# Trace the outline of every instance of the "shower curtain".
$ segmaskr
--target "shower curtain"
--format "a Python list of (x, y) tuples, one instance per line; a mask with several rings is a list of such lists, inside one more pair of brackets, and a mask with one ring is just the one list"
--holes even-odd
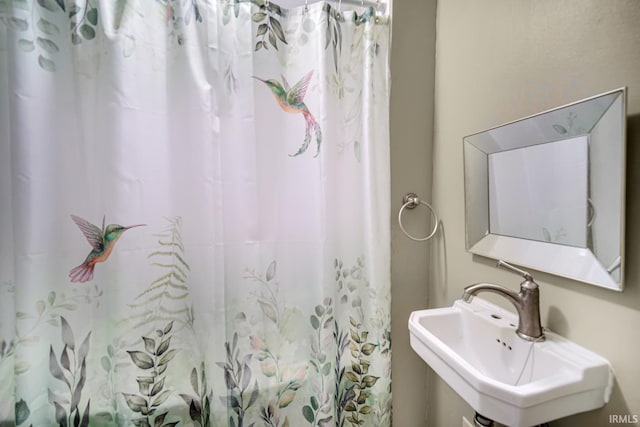
[(390, 347), (388, 66), (389, 18), (368, 7), (342, 11), (339, 4), (316, 3), (288, 9), (264, 0), (0, 0), (0, 425), (54, 426), (322, 426), (391, 425)]

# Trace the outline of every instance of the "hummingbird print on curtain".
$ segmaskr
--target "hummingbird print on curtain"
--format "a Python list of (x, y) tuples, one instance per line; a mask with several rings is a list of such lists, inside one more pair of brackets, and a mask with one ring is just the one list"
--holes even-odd
[(72, 282), (78, 282), (83, 283), (92, 280), (94, 268), (96, 263), (106, 261), (110, 255), (117, 241), (126, 230), (136, 227), (143, 226), (146, 224), (139, 224), (127, 226), (123, 226), (116, 224), (110, 224), (105, 227), (105, 218), (103, 217), (102, 229), (75, 215), (71, 215), (72, 220), (76, 223), (92, 247), (93, 248), (83, 263), (71, 269), (69, 276)]
[(310, 81), (313, 74), (313, 70), (311, 70), (300, 80), (295, 85), (291, 87), (285, 77), (282, 75), (282, 83), (272, 79), (265, 80), (255, 76), (253, 78), (266, 84), (273, 94), (278, 104), (285, 112), (297, 114), (302, 114), (306, 124), (304, 141), (302, 145), (295, 154), (289, 155), (293, 157), (300, 155), (306, 151), (312, 139), (314, 133), (317, 145), (315, 157), (319, 154), (322, 138), (321, 128), (303, 101)]

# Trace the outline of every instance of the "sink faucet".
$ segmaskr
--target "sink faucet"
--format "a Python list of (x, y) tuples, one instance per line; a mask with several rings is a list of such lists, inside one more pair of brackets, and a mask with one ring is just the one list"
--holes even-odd
[(539, 286), (534, 281), (532, 276), (527, 272), (500, 260), (496, 266), (506, 268), (520, 275), (525, 279), (520, 285), (520, 292), (518, 293), (496, 284), (486, 283), (479, 283), (470, 285), (465, 287), (462, 299), (467, 303), (471, 302), (474, 296), (483, 291), (495, 293), (504, 297), (510, 301), (516, 308), (519, 319), (518, 326), (516, 330), (516, 334), (527, 341), (543, 341), (545, 338), (540, 320), (539, 305)]

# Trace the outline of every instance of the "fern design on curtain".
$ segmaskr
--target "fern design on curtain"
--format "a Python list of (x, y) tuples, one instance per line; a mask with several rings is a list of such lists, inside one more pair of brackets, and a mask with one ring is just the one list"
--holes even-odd
[[(0, 425), (119, 426), (391, 426), (391, 396), (388, 77), (389, 19), (370, 8), (340, 11), (325, 2), (288, 9), (263, 0), (0, 0), (0, 349)], [(145, 224), (132, 231), (117, 224)]]

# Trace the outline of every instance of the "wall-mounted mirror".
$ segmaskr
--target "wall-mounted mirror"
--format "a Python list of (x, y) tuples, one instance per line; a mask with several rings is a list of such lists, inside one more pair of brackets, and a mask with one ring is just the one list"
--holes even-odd
[(519, 265), (619, 291), (623, 289), (624, 263), (624, 240), (626, 124), (626, 88), (622, 88), (490, 129), (464, 138), (464, 168), (466, 223), (466, 248), (472, 253), (496, 259), (502, 259)]

